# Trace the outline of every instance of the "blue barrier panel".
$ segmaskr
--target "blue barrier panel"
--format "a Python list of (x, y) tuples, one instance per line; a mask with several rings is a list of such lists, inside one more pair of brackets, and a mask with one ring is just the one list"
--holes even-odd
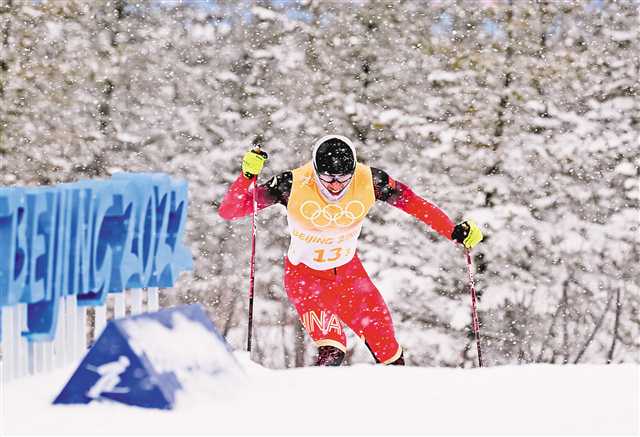
[[(154, 264), (149, 282), (149, 287), (165, 287), (162, 283), (163, 272), (169, 271), (168, 275), (170, 278), (170, 267), (175, 264), (181, 264), (178, 262), (174, 262), (175, 247), (169, 244), (169, 229), (170, 213), (172, 209), (172, 197), (175, 197), (172, 182), (165, 174), (149, 174), (154, 182), (156, 218), (156, 228), (157, 244), (155, 250)], [(177, 268), (183, 268), (190, 269), (192, 266), (182, 266), (178, 265)]]
[(112, 204), (106, 212), (100, 232), (100, 241), (112, 249), (112, 268), (109, 280), (109, 292), (118, 293), (123, 291), (126, 287), (128, 279), (132, 274), (137, 264), (132, 262), (130, 253), (134, 238), (135, 224), (135, 199), (133, 194), (135, 187), (131, 181), (120, 180), (113, 183)]
[(22, 298), (28, 305), (27, 321), (28, 331), (25, 336), (34, 341), (51, 341), (55, 332), (58, 310), (58, 295), (54, 294), (55, 256), (55, 250), (58, 204), (59, 198), (55, 190), (47, 188), (38, 188), (26, 190), (26, 205), (29, 212), (27, 222), (27, 243), (29, 264), (28, 275)]
[(164, 269), (158, 271), (157, 282), (152, 281), (151, 286), (164, 287), (168, 287), (177, 280), (180, 271), (185, 270), (191, 270), (193, 265), (190, 251), (184, 244), (181, 237), (184, 233), (187, 219), (188, 197), (188, 189), (186, 181), (172, 181), (169, 205), (166, 242), (171, 249), (172, 256), (171, 262), (166, 265)]
[[(45, 299), (45, 285), (47, 273), (47, 266), (42, 263), (42, 259), (47, 257), (47, 248), (45, 246), (45, 238), (39, 223), (41, 217), (46, 219), (47, 211), (45, 193), (41, 190), (29, 190), (25, 193), (26, 209), (27, 213), (26, 218), (26, 230), (27, 264), (26, 278), (21, 299), (22, 302), (28, 303), (34, 301), (40, 301)], [(37, 268), (39, 263), (41, 268)]]
[[(114, 180), (125, 180), (131, 182), (136, 188), (132, 191), (136, 193), (138, 209), (136, 215), (135, 228), (138, 239), (132, 241), (132, 249), (129, 255), (130, 265), (137, 265), (137, 274), (126, 274), (128, 289), (142, 286), (157, 287), (172, 287), (181, 271), (192, 269), (192, 259), (190, 251), (182, 241), (187, 218), (188, 198), (188, 189), (186, 181), (175, 181), (160, 173), (117, 173), (112, 176)], [(148, 190), (149, 185), (143, 183), (151, 181), (152, 192)]]
[(101, 238), (101, 232), (107, 211), (113, 202), (113, 184), (105, 181), (83, 181), (77, 184), (88, 191), (82, 207), (86, 213), (82, 215), (82, 228), (76, 230), (76, 243), (80, 254), (79, 259), (80, 263), (79, 267), (81, 282), (78, 293), (78, 306), (93, 306), (103, 304), (109, 290), (112, 268), (112, 250), (108, 243)]
[(237, 384), (243, 380), (244, 373), (233, 355), (229, 346), (215, 328), (199, 304), (182, 306), (151, 313), (110, 321), (101, 335), (55, 400), (53, 404), (86, 404), (95, 400), (110, 400), (132, 405), (149, 408), (170, 409), (174, 407), (177, 394), (181, 391), (199, 390), (209, 386)]
[(156, 246), (156, 197), (154, 187), (150, 181), (152, 180), (147, 174), (115, 173), (112, 178), (130, 181), (134, 200), (134, 209), (133, 213), (134, 221), (133, 239), (129, 250), (125, 250), (125, 255), (128, 260), (126, 265), (129, 269), (125, 276), (126, 288), (137, 288), (146, 287), (152, 272), (153, 262)]
[(92, 192), (90, 188), (76, 183), (71, 184), (62, 184), (58, 188), (66, 192), (68, 201), (64, 217), (64, 226), (68, 233), (69, 237), (67, 241), (63, 287), (66, 295), (79, 295), (87, 286), (88, 281), (87, 274), (88, 276), (87, 268), (89, 251), (87, 251), (85, 233), (92, 231), (87, 228), (88, 215), (90, 214)]
[(80, 306), (97, 305), (104, 303), (107, 293), (118, 293), (128, 288), (157, 287), (172, 287), (181, 272), (192, 268), (191, 254), (182, 242), (187, 216), (187, 184), (160, 173), (147, 173), (141, 174), (121, 173), (108, 180), (90, 180), (39, 188), (0, 188), (0, 306), (13, 306), (23, 302), (28, 305), (28, 331), (23, 334), (31, 341), (50, 341), (55, 331), (58, 303), (61, 296), (76, 295)]
[(15, 305), (20, 302), (27, 276), (27, 267), (26, 226), (27, 222), (25, 212), (26, 207), (25, 202), (24, 190), (19, 188), (15, 189), (0, 188), (0, 306), (8, 306)]

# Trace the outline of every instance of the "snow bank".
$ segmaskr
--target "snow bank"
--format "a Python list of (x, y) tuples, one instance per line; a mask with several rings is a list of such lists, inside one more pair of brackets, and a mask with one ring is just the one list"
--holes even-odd
[(287, 435), (316, 434), (332, 435), (473, 434), (508, 435), (539, 434), (573, 434), (586, 435), (639, 434), (639, 365), (529, 365), (471, 369), (388, 367), (361, 364), (349, 367), (269, 370), (250, 362), (245, 354), (238, 354), (239, 359), (251, 379), (248, 386), (205, 400), (199, 399), (181, 405), (174, 411), (158, 411), (124, 406), (116, 403), (96, 403), (85, 406), (52, 406), (50, 402), (74, 369), (9, 382), (1, 395), (0, 434), (92, 435), (97, 434), (161, 435), (174, 434), (224, 434), (228, 435), (265, 434)]

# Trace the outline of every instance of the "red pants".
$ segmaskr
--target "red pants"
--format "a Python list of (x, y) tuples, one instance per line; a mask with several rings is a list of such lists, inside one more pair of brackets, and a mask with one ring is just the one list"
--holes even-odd
[(343, 329), (343, 322), (366, 342), (378, 361), (386, 364), (394, 361), (401, 356), (402, 350), (396, 340), (391, 317), (387, 305), (364, 269), (357, 255), (347, 264), (338, 268), (325, 271), (317, 271), (301, 263), (295, 267), (285, 257), (285, 287), (288, 297), (295, 307), (307, 332), (318, 346), (334, 346), (346, 352), (346, 339)]

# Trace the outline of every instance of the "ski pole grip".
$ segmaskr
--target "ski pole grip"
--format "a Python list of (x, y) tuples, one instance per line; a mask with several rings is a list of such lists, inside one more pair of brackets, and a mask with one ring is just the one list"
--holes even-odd
[(243, 175), (248, 179), (257, 179), (257, 175), (263, 169), (264, 163), (268, 158), (268, 154), (257, 145), (244, 155), (242, 165)]
[(251, 150), (255, 153), (263, 157), (265, 160), (268, 159), (268, 153), (265, 151), (261, 149), (260, 145), (257, 145)]

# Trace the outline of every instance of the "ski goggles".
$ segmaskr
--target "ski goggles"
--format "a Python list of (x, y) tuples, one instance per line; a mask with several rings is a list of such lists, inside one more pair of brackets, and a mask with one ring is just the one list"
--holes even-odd
[(338, 182), (343, 184), (350, 181), (354, 174), (338, 174), (318, 173), (318, 177), (322, 182), (330, 184), (334, 182)]

